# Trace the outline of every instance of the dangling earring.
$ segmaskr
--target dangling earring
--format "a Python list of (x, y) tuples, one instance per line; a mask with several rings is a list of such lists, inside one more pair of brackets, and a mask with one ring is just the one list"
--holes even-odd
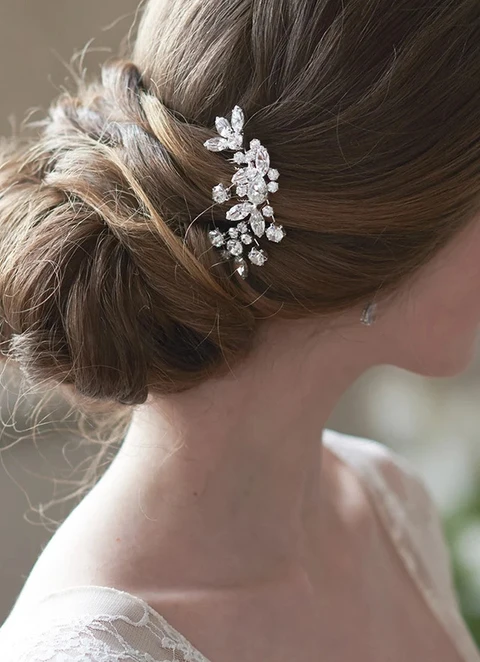
[(362, 324), (369, 326), (373, 324), (376, 320), (376, 315), (377, 305), (375, 302), (371, 302), (363, 309), (360, 320)]

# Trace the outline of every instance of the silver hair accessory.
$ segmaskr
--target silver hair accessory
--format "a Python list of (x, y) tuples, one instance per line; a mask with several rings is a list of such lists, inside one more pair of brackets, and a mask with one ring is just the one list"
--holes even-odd
[(376, 317), (377, 303), (373, 302), (369, 302), (363, 310), (361, 316), (361, 323), (368, 326), (372, 325), (376, 321)]
[[(269, 257), (256, 240), (264, 235), (271, 241), (280, 242), (286, 234), (282, 225), (276, 223), (273, 210), (268, 197), (268, 193), (275, 193), (278, 189), (279, 171), (270, 167), (270, 157), (267, 150), (258, 139), (251, 139), (248, 151), (244, 147), (244, 112), (237, 104), (232, 110), (230, 123), (225, 117), (216, 117), (215, 124), (219, 136), (208, 139), (203, 144), (209, 151), (219, 152), (229, 150), (235, 152), (230, 160), (237, 166), (228, 189), (222, 182), (212, 188), (212, 199), (219, 204), (225, 203), (232, 198), (231, 188), (235, 187), (237, 203), (226, 212), (226, 220), (238, 223), (224, 232), (217, 228), (209, 232), (211, 243), (217, 248), (221, 249), (221, 256), (226, 259), (234, 258), (235, 269), (243, 279), (248, 276), (248, 265), (243, 256), (244, 245), (257, 244), (250, 249), (248, 256), (250, 262), (261, 267)], [(377, 304), (371, 301), (363, 310), (360, 318), (362, 323), (369, 326), (375, 323)], [(271, 218), (270, 224), (265, 230), (265, 218)]]
[[(248, 151), (244, 147), (244, 113), (237, 104), (232, 110), (230, 123), (225, 117), (216, 117), (215, 124), (219, 136), (209, 139), (203, 143), (208, 150), (218, 152), (228, 150), (236, 152), (230, 160), (237, 166), (228, 189), (222, 182), (212, 188), (212, 197), (215, 202), (221, 204), (233, 198), (231, 190), (234, 186), (238, 202), (226, 212), (226, 220), (237, 222), (236, 226), (231, 227), (223, 233), (219, 228), (208, 232), (212, 245), (221, 249), (221, 255), (226, 259), (234, 258), (235, 269), (243, 279), (248, 276), (248, 265), (243, 256), (244, 247), (255, 243), (247, 254), (250, 262), (261, 267), (269, 257), (256, 239), (265, 235), (268, 240), (279, 243), (286, 234), (283, 226), (275, 222), (274, 211), (267, 194), (278, 191), (279, 171), (270, 167), (270, 157), (267, 150), (258, 139), (251, 139)], [(265, 230), (265, 219), (271, 219), (269, 226)]]

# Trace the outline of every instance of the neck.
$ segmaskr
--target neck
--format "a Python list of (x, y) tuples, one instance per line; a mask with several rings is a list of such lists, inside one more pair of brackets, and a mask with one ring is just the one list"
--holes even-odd
[(297, 562), (305, 553), (321, 514), (322, 433), (326, 422), (342, 394), (372, 364), (367, 349), (368, 329), (355, 327), (347, 341), (345, 332), (325, 331), (321, 337), (312, 322), (292, 323), (283, 321), (265, 329), (262, 342), (246, 362), (221, 379), (208, 381), (196, 389), (164, 398), (154, 398), (136, 410), (124, 442), (108, 473), (115, 476), (115, 484), (142, 491), (142, 507), (137, 516), (145, 515), (145, 526), (151, 526), (150, 538), (173, 541), (176, 549), (192, 550), (215, 564), (215, 572), (226, 577), (264, 576), (268, 568)]

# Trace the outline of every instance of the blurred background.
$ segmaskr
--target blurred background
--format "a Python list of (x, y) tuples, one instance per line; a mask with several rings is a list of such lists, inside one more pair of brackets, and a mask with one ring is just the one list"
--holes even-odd
[[(367, 373), (347, 392), (330, 419), (328, 427), (347, 433), (376, 439), (403, 455), (414, 464), (426, 482), (442, 516), (464, 616), (480, 648), (480, 355), (477, 351), (477, 358), (462, 376), (446, 379), (428, 379), (391, 367), (376, 368)], [(74, 491), (74, 484), (98, 450), (79, 445), (74, 425), (58, 424), (65, 412), (65, 406), (54, 397), (46, 410), (38, 413), (34, 434), (29, 430), (38, 396), (27, 393), (18, 399), (18, 377), (13, 369), (3, 371), (0, 389), (0, 446), (4, 449), (0, 456), (0, 624), (4, 620), (32, 567), (54, 530), (56, 521), (63, 520), (75, 503), (65, 498)], [(71, 90), (72, 76), (69, 70), (72, 54), (88, 50), (82, 65), (91, 73), (95, 73), (101, 61), (116, 52), (134, 20), (138, 0), (0, 0), (0, 135), (5, 136), (17, 131), (26, 115), (32, 113), (32, 119), (40, 119), (50, 102), (65, 86)], [(47, 507), (53, 499), (55, 507)]]

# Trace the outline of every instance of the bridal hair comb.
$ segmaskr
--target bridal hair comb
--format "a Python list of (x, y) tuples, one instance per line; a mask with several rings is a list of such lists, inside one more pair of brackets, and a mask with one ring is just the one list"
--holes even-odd
[[(226, 212), (226, 220), (238, 223), (224, 232), (218, 229), (209, 232), (210, 242), (217, 248), (221, 249), (221, 256), (226, 259), (234, 258), (235, 269), (243, 279), (248, 276), (248, 265), (243, 255), (244, 247), (255, 243), (248, 252), (250, 262), (261, 267), (269, 257), (256, 239), (265, 235), (269, 241), (280, 242), (286, 234), (282, 226), (275, 221), (273, 208), (270, 203), (268, 196), (278, 190), (279, 171), (270, 167), (270, 157), (267, 150), (258, 139), (251, 139), (248, 151), (244, 147), (244, 113), (237, 104), (232, 111), (230, 121), (223, 117), (216, 117), (215, 124), (219, 135), (204, 142), (204, 146), (209, 150), (217, 152), (228, 150), (234, 151), (234, 155), (229, 160), (235, 164), (236, 170), (228, 187), (221, 182), (212, 188), (212, 199), (221, 205), (236, 196), (238, 202)], [(270, 219), (270, 226), (265, 227), (266, 219)], [(235, 186), (235, 196), (231, 191)]]
[[(267, 150), (258, 139), (251, 139), (248, 151), (244, 147), (244, 112), (237, 104), (232, 111), (230, 121), (223, 117), (216, 117), (215, 124), (219, 136), (208, 139), (203, 144), (209, 151), (219, 152), (229, 150), (235, 152), (230, 160), (235, 164), (236, 170), (228, 187), (221, 182), (212, 188), (212, 199), (219, 204), (225, 203), (233, 197), (231, 189), (235, 187), (237, 203), (226, 212), (226, 220), (238, 223), (224, 232), (217, 228), (209, 232), (211, 243), (217, 248), (221, 249), (221, 256), (226, 259), (234, 258), (235, 270), (244, 280), (248, 274), (248, 265), (243, 255), (244, 247), (255, 243), (248, 253), (249, 262), (261, 267), (269, 257), (256, 240), (264, 235), (271, 241), (280, 242), (286, 234), (282, 225), (276, 223), (273, 208), (270, 203), (268, 196), (278, 190), (279, 171), (270, 167), (270, 157)], [(362, 310), (361, 322), (369, 327), (376, 321), (377, 303), (371, 302)], [(265, 228), (265, 219), (271, 219), (269, 227)]]

